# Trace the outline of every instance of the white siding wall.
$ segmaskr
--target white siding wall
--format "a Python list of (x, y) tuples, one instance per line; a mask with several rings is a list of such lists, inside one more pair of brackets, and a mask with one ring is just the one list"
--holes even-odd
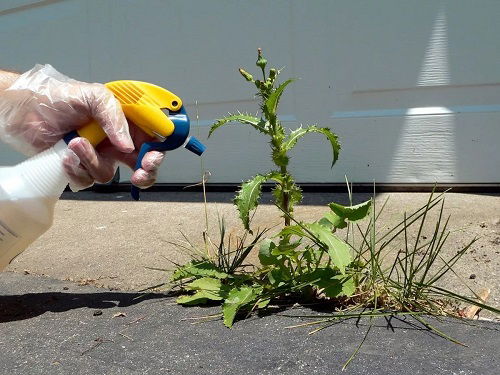
[[(302, 123), (315, 123), (330, 127), (340, 135), (343, 146), (340, 160), (333, 170), (329, 170), (330, 150), (320, 135), (312, 135), (297, 146), (291, 164), (299, 182), (342, 182), (346, 173), (354, 182), (500, 182), (500, 57), (499, 36), (500, 0), (413, 0), (249, 1), (71, 0), (53, 1), (5, 0), (0, 3), (0, 66), (23, 71), (38, 63), (50, 63), (62, 72), (81, 80), (104, 82), (117, 79), (145, 80), (164, 86), (182, 97), (196, 126), (194, 101), (198, 101), (199, 123), (192, 131), (205, 141), (209, 125), (214, 119), (237, 109), (255, 111), (254, 89), (242, 80), (236, 70), (240, 65), (254, 72), (255, 48), (262, 47), (269, 62), (285, 68), (283, 76), (301, 77), (283, 98), (282, 115), (291, 129)], [(238, 182), (271, 166), (265, 138), (245, 126), (236, 126), (222, 130), (205, 143), (209, 148), (203, 159), (204, 167), (212, 171), (212, 182)], [(170, 154), (160, 174), (161, 182), (192, 182), (200, 180), (200, 161), (185, 149)], [(0, 159), (2, 165), (17, 162), (21, 158), (1, 144)]]

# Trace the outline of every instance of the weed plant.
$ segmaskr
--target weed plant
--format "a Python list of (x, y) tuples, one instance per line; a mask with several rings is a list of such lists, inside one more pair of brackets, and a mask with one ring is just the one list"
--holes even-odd
[[(256, 64), (262, 74), (262, 79), (256, 79), (244, 69), (238, 69), (244, 79), (255, 86), (260, 103), (260, 118), (244, 113), (231, 114), (215, 122), (210, 131), (210, 136), (222, 126), (233, 123), (248, 125), (269, 136), (272, 159), (277, 169), (253, 177), (242, 185), (234, 200), (245, 231), (242, 237), (228, 236), (224, 219), (219, 217), (219, 241), (212, 241), (208, 233), (204, 232), (204, 250), (188, 241), (180, 246), (192, 254), (192, 261), (174, 270), (171, 281), (183, 294), (176, 301), (184, 305), (196, 305), (214, 301), (222, 304), (222, 313), (205, 318), (210, 319), (222, 317), (225, 325), (231, 328), (237, 316), (245, 316), (257, 310), (290, 302), (326, 304), (336, 312), (325, 315), (301, 316), (312, 321), (295, 326), (318, 325), (313, 332), (326, 328), (341, 319), (395, 315), (408, 315), (442, 337), (461, 344), (429, 323), (425, 315), (460, 317), (459, 304), (471, 304), (499, 315), (500, 310), (487, 305), (471, 290), (471, 297), (442, 288), (438, 282), (448, 273), (455, 274), (453, 267), (477, 239), (472, 240), (448, 259), (443, 256), (449, 233), (449, 218), (444, 216), (445, 193), (431, 193), (426, 204), (410, 214), (404, 214), (399, 223), (386, 231), (379, 230), (379, 222), (387, 201), (377, 210), (374, 194), (372, 199), (357, 205), (353, 204), (352, 189), (347, 182), (350, 205), (330, 203), (319, 221), (303, 222), (294, 217), (294, 206), (302, 200), (302, 193), (288, 170), (289, 158), (288, 153), (297, 143), (300, 138), (309, 133), (320, 133), (326, 137), (331, 147), (333, 156), (332, 166), (338, 159), (340, 148), (338, 138), (329, 128), (311, 125), (287, 131), (279, 121), (278, 108), (281, 96), (293, 80), (289, 79), (280, 84), (277, 79), (282, 70), (274, 68), (266, 70), (267, 62), (259, 48)], [(259, 203), (262, 184), (268, 181), (274, 182), (273, 193), (274, 203), (283, 215), (284, 224), (277, 235), (266, 237), (270, 229), (251, 230), (252, 216)], [(258, 247), (260, 266), (248, 266), (247, 256)], [(437, 219), (429, 225), (430, 214), (437, 211)], [(411, 240), (408, 232), (417, 228), (417, 237)]]

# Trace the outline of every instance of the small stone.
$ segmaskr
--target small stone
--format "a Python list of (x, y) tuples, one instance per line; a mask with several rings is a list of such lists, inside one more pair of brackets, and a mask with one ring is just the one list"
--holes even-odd
[(481, 228), (483, 228), (487, 227), (487, 224), (484, 222), (483, 221), (480, 225)]
[(469, 279), (476, 279), (476, 274), (471, 274), (469, 277)]
[(100, 310), (96, 310), (93, 312), (93, 316), (99, 316), (103, 314), (104, 313)]

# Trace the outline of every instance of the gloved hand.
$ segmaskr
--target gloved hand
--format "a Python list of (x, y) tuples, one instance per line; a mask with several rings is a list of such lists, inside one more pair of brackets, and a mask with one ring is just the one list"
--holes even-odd
[[(139, 146), (144, 142), (153, 139), (132, 123), (128, 123), (118, 102), (110, 91), (103, 84), (80, 82), (69, 78), (58, 72), (50, 65), (36, 65), (33, 69), (23, 74), (7, 89), (0, 92), (0, 139), (26, 155), (33, 155), (48, 148), (64, 137), (66, 133), (80, 128), (93, 119), (97, 120), (109, 137), (95, 148), (85, 138), (76, 138), (71, 141), (63, 161), (65, 171), (70, 181), (70, 187), (75, 191), (91, 186), (95, 182), (105, 183), (111, 180), (116, 172), (117, 162), (121, 162), (133, 169), (138, 153)], [(142, 167), (133, 174), (131, 181), (134, 185), (144, 188), (151, 186), (155, 181), (158, 168), (165, 155), (161, 152), (151, 151), (143, 158)]]

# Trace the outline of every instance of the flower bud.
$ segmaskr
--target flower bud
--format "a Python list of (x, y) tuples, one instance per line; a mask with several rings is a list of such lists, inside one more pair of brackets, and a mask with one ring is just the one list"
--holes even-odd
[(271, 80), (275, 79), (277, 74), (277, 70), (275, 68), (271, 68), (269, 72), (269, 76), (271, 79)]
[(253, 77), (250, 73), (246, 72), (243, 68), (239, 68), (239, 71), (242, 76), (248, 81), (253, 81)]
[(258, 58), (256, 62), (256, 65), (262, 69), (264, 69), (267, 63), (267, 60), (262, 56), (262, 52), (261, 48), (258, 48)]

